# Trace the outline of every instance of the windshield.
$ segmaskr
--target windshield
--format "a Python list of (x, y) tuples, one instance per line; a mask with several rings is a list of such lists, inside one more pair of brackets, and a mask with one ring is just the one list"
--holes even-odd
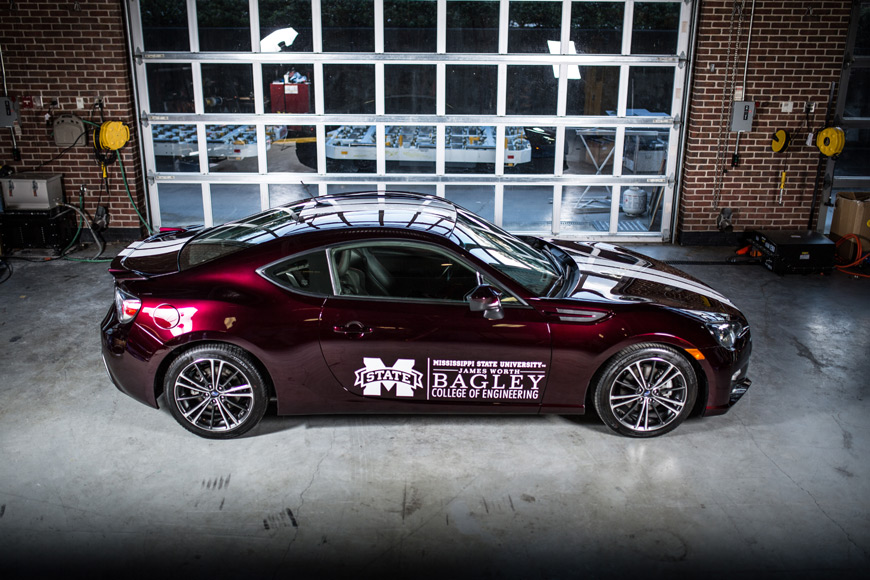
[(457, 208), (457, 221), (454, 235), (459, 245), (474, 256), (510, 277), (533, 294), (537, 296), (545, 295), (548, 289), (561, 279), (561, 275), (547, 255), (537, 250), (518, 238), (464, 210)]

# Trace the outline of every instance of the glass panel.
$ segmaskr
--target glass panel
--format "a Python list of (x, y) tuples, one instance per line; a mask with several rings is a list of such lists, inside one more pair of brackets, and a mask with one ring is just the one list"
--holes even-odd
[(628, 116), (645, 116), (670, 115), (673, 101), (674, 75), (674, 67), (631, 67), (629, 74)]
[(253, 97), (253, 72), (250, 64), (201, 64), (205, 113), (254, 113), (255, 109)]
[(870, 56), (870, 2), (862, 2), (860, 8), (858, 19), (858, 27), (853, 54), (856, 56)]
[(843, 151), (838, 158), (834, 167), (834, 171), (835, 177), (854, 176), (866, 176), (870, 175), (870, 167), (868, 167), (868, 159), (870, 159), (870, 129), (846, 128), (845, 133), (846, 140)]
[(590, 67), (576, 67), (580, 78), (572, 78), (569, 71), (567, 102), (566, 113), (571, 116), (590, 115), (602, 116), (616, 113), (618, 103), (619, 67)]
[(314, 89), (313, 65), (309, 63), (298, 64), (262, 65), (264, 92), (264, 112), (269, 113), (282, 113), (301, 114), (314, 113), (313, 105)]
[(160, 210), (161, 227), (181, 227), (204, 224), (204, 213), (202, 201), (202, 189), (200, 184), (175, 184), (159, 183), (157, 187)]
[(624, 174), (645, 174), (664, 175), (667, 159), (669, 135), (669, 130), (649, 129), (626, 129), (623, 164)]
[[(509, 12), (508, 48), (510, 53), (538, 53), (559, 52), (559, 42), (561, 35), (561, 2), (549, 1), (510, 1)], [(554, 52), (549, 43), (556, 43)]]
[(508, 150), (505, 155), (505, 163), (504, 170), (505, 174), (525, 174), (554, 175), (556, 127), (506, 127), (506, 134), (508, 145)]
[(317, 196), (317, 187), (312, 185), (301, 184), (271, 184), (268, 186), (269, 196), (269, 206), (274, 207)]
[(376, 169), (376, 126), (358, 126), (346, 125), (338, 127), (326, 127), (326, 167), (327, 173), (374, 173)]
[(246, 217), (260, 211), (260, 196), (259, 185), (253, 184), (211, 184), (210, 188), (213, 222), (216, 225)]
[(496, 53), (498, 48), (499, 3), (497, 0), (461, 1), (447, 0), (447, 51), (459, 53)]
[(145, 51), (190, 51), (186, 1), (182, 0), (140, 0), (140, 11), (142, 23), (144, 46)]
[(870, 69), (866, 68), (852, 68), (849, 78), (845, 105), (844, 110), (844, 117), (870, 117)]
[(249, 6), (248, 0), (202, 0), (197, 3), (197, 15), (199, 34), (200, 51), (251, 51), (251, 41)]
[(384, 0), (384, 52), (435, 52), (437, 45), (437, 0)]
[(304, 51), (309, 52), (313, 50), (312, 37), (312, 23), (311, 4), (310, 0), (259, 0), (260, 35), (261, 39), (261, 52), (297, 52)]
[[(656, 221), (661, 221), (661, 203), (664, 190), (664, 186), (656, 187), (652, 186), (640, 187), (622, 187), (620, 199), (620, 207), (618, 217), (618, 232), (631, 232), (642, 233), (652, 231)], [(658, 227), (662, 228), (659, 222)]]
[(624, 6), (623, 2), (572, 2), (570, 39), (579, 53), (598, 54), (620, 54), (622, 50), (622, 45)]
[(200, 172), (198, 150), (197, 131), (195, 125), (153, 125), (152, 130), (152, 136), (154, 148), (156, 168), (158, 172)]
[(150, 113), (194, 113), (194, 105), (192, 70), (191, 64), (150, 63), (146, 65)]
[(448, 126), (445, 130), (445, 156), (447, 173), (461, 173), (494, 174), (495, 168), (496, 128), (492, 126)]
[(258, 158), (256, 128), (252, 125), (206, 125), (207, 139), (207, 148), (210, 172), (237, 172), (254, 173), (258, 172)]
[(370, 192), (376, 189), (373, 185), (361, 184), (349, 184), (342, 183), (338, 184), (327, 184), (327, 195), (360, 192)]
[(560, 232), (572, 232), (583, 231), (605, 233), (609, 230), (611, 203), (611, 192), (609, 187), (597, 186), (572, 185), (563, 187), (563, 191), (560, 220)]
[(386, 173), (434, 173), (436, 169), (436, 128), (432, 126), (387, 126), (385, 135), (386, 145)]
[(565, 144), (565, 174), (613, 175), (614, 169), (613, 165), (616, 130), (615, 128), (570, 127), (566, 129)]
[(510, 230), (548, 232), (552, 232), (553, 204), (553, 186), (505, 186), (503, 201), (503, 227)]
[(323, 52), (374, 52), (374, 0), (321, 0), (321, 8), (323, 47)]
[(315, 173), (317, 169), (316, 135), (314, 126), (266, 126), (267, 138), (267, 172)]
[(351, 114), (375, 114), (375, 65), (363, 65), (337, 64), (335, 65), (324, 65), (324, 104), (326, 113)]
[(466, 114), (496, 114), (497, 84), (498, 71), (496, 66), (464, 65), (447, 65), (446, 76), (446, 111), (447, 115)]
[(385, 65), (385, 114), (436, 114), (436, 65)]
[(436, 185), (398, 184), (389, 188), (389, 190), (424, 194), (435, 196), (437, 193), (437, 189)]
[(489, 221), (494, 221), (495, 196), (495, 190), (494, 186), (477, 185), (447, 185), (445, 188), (445, 197), (449, 200)]
[(558, 81), (553, 66), (507, 66), (507, 83), (506, 114), (511, 115), (556, 115)]
[(637, 2), (634, 6), (634, 16), (631, 47), (631, 54), (676, 54), (679, 32), (680, 2), (666, 3), (659, 3)]

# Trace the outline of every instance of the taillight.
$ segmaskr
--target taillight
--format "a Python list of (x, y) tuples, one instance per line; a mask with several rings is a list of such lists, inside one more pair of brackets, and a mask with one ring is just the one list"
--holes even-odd
[(132, 321), (136, 316), (141, 308), (142, 304), (141, 300), (126, 292), (116, 287), (115, 290), (115, 306), (120, 323), (127, 323)]

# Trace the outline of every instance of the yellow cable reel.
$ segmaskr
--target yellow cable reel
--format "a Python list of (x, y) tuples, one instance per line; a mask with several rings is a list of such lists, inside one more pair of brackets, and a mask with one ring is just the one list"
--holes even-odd
[(94, 143), (95, 147), (106, 150), (106, 149), (115, 151), (121, 148), (128, 142), (130, 135), (130, 129), (120, 121), (107, 121), (94, 131)]
[(845, 133), (840, 127), (827, 127), (818, 133), (816, 140), (816, 146), (822, 154), (828, 157), (833, 157), (838, 155), (843, 151), (845, 144)]
[(788, 132), (782, 129), (779, 129), (774, 133), (771, 144), (771, 147), (774, 152), (777, 153), (785, 151), (788, 147), (790, 143), (790, 136)]

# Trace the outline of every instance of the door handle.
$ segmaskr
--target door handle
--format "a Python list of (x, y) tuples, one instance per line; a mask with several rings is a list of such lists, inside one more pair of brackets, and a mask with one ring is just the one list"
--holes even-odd
[(346, 335), (349, 337), (360, 338), (365, 335), (373, 332), (373, 329), (364, 325), (360, 322), (356, 321), (351, 321), (342, 326), (336, 324), (333, 328), (333, 332)]

